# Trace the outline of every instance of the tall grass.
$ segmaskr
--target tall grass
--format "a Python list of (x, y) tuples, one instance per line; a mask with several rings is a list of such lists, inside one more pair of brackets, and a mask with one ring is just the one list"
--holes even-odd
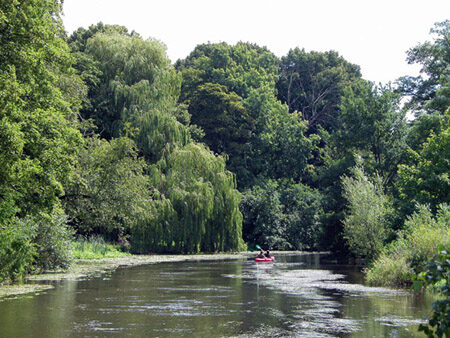
[(72, 254), (74, 258), (79, 259), (90, 259), (113, 258), (117, 257), (126, 256), (130, 254), (125, 252), (121, 251), (121, 246), (117, 245), (110, 244), (105, 242), (103, 238), (98, 236), (94, 236), (89, 238), (79, 237), (73, 243), (73, 247)]

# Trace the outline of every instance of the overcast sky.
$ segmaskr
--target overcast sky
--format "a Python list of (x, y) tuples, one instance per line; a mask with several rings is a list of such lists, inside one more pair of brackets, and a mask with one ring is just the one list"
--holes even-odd
[(289, 49), (297, 47), (319, 51), (336, 50), (347, 60), (361, 66), (363, 77), (371, 81), (387, 83), (403, 75), (416, 75), (419, 68), (408, 65), (405, 60), (407, 50), (421, 42), (432, 39), (428, 32), (434, 23), (446, 20), (450, 15), (450, 0), (380, 0), (376, 1), (354, 0), (192, 0), (64, 0), (64, 14), (63, 18), (66, 30), (70, 33), (79, 27), (87, 27), (100, 21), (106, 24), (119, 24), (137, 32), (145, 38), (155, 38), (166, 44), (168, 57), (174, 62), (180, 58), (184, 58), (200, 43), (224, 41), (233, 45), (239, 41), (252, 42), (261, 46), (265, 46), (279, 57), (286, 55)]

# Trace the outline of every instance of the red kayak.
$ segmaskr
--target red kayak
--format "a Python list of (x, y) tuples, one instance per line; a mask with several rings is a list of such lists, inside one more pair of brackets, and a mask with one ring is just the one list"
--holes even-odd
[(274, 261), (275, 257), (273, 256), (269, 257), (261, 258), (256, 257), (255, 260), (255, 262), (269, 262)]

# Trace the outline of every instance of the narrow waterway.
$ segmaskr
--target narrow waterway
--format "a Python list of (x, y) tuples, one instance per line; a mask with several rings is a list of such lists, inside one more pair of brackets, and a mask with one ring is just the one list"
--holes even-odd
[(27, 296), (0, 302), (0, 337), (55, 337), (108, 336), (172, 337), (181, 336), (210, 337), (285, 337), (411, 337), (418, 336), (417, 327), (423, 317), (427, 315), (433, 300), (428, 296), (411, 294), (408, 290), (364, 287), (361, 274), (355, 266), (333, 264), (326, 255), (313, 254), (279, 255), (275, 263), (256, 263), (250, 260), (163, 263), (120, 269), (111, 274), (88, 280), (59, 282), (56, 288), (35, 296)]

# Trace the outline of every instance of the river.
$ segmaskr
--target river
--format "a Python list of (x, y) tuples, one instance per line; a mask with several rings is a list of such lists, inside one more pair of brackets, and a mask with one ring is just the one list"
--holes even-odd
[(201, 261), (153, 264), (119, 269), (109, 274), (86, 280), (57, 282), (56, 288), (33, 296), (26, 296), (0, 302), (0, 337), (58, 337), (103, 336), (176, 337), (182, 336), (211, 337), (419, 337), (417, 326), (431, 309), (432, 297), (403, 290), (363, 286), (362, 275), (356, 266), (333, 263), (329, 256), (318, 254), (287, 254), (278, 256), (275, 263), (256, 263), (250, 260)]

